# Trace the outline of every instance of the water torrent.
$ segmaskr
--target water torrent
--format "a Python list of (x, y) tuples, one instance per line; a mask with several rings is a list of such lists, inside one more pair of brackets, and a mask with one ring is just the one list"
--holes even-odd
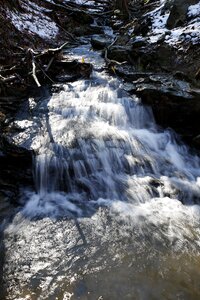
[(104, 62), (99, 53), (90, 51), (90, 45), (85, 45), (71, 50), (69, 54), (75, 58), (91, 61), (95, 66), (91, 79), (78, 81), (64, 85), (61, 91), (32, 104), (32, 121), (20, 118), (15, 122), (25, 130), (15, 135), (14, 139), (23, 146), (34, 149), (37, 153), (34, 170), (36, 186), (36, 191), (22, 191), (22, 207), (5, 230), (5, 247), (7, 255), (5, 262), (5, 278), (9, 299), (145, 299), (198, 299), (200, 295), (198, 285), (199, 267), (200, 230), (199, 226), (200, 216), (199, 202), (200, 190), (200, 159), (185, 146), (171, 130), (164, 130), (156, 125), (150, 108), (143, 106), (137, 97), (130, 97), (123, 87), (123, 82), (113, 76), (108, 75), (104, 69)]

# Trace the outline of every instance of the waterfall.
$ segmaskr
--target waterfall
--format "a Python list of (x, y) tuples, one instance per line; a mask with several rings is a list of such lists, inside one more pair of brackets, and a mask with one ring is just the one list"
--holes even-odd
[(15, 134), (14, 139), (26, 148), (35, 150), (36, 155), (34, 164), (35, 190), (22, 190), (21, 206), (4, 232), (5, 237), (4, 241), (6, 252), (4, 281), (8, 288), (9, 299), (89, 299), (153, 299), (174, 298), (199, 299), (199, 287), (200, 211), (199, 207), (200, 185), (200, 158), (189, 150), (171, 129), (164, 130), (155, 123), (151, 108), (144, 106), (136, 96), (130, 96), (124, 89), (123, 82), (114, 76), (110, 76), (104, 69), (104, 62), (98, 52), (91, 52), (89, 44), (72, 49), (67, 55), (94, 64), (94, 70), (91, 78), (65, 84), (60, 92), (56, 92), (51, 96), (46, 94), (42, 99), (30, 99), (31, 109), (31, 120), (23, 116), (15, 123), (24, 130)]
[[(40, 127), (37, 135), (33, 138), (31, 147), (38, 152), (35, 165), (35, 178), (37, 193), (32, 195), (25, 205), (24, 213), (31, 216), (44, 215), (70, 214), (75, 211), (80, 215), (85, 213), (84, 209), (89, 209), (100, 199), (107, 199), (108, 203), (112, 201), (121, 201), (134, 204), (146, 203), (156, 198), (165, 198), (176, 199), (184, 203), (191, 203), (200, 196), (199, 174), (199, 157), (190, 154), (188, 148), (180, 142), (176, 135), (170, 130), (163, 130), (156, 125), (151, 109), (141, 104), (140, 100), (135, 96), (130, 97), (123, 88), (123, 84), (119, 79), (109, 76), (102, 68), (102, 59), (93, 53), (96, 66), (91, 79), (78, 81), (64, 85), (63, 90), (42, 102), (35, 111), (40, 121)], [(90, 54), (87, 45), (74, 50), (75, 57), (82, 52), (87, 55), (86, 59), (90, 60)]]

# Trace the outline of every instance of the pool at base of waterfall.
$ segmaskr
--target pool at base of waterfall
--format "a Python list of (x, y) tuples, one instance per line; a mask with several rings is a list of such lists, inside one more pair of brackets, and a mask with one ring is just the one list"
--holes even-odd
[(23, 216), (21, 212), (16, 215), (13, 221), (4, 232), (5, 248), (7, 254), (4, 268), (5, 276), (5, 286), (7, 290), (7, 299), (84, 299), (92, 300), (97, 299), (198, 299), (200, 295), (199, 286), (200, 265), (199, 248), (199, 220), (195, 218), (199, 214), (198, 207), (186, 207), (176, 200), (166, 199), (155, 199), (151, 203), (137, 206), (118, 201), (113, 203), (100, 199), (101, 205), (92, 216), (81, 218), (62, 218), (58, 220), (46, 217), (33, 221)]

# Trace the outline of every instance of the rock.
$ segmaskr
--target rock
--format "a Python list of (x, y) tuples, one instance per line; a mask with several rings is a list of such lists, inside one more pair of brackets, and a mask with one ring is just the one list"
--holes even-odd
[(190, 82), (190, 77), (189, 79), (188, 75), (183, 72), (179, 71), (177, 71), (173, 72), (173, 74), (174, 78), (184, 81)]
[(103, 49), (111, 44), (112, 40), (108, 37), (107, 37), (104, 35), (100, 35), (96, 36), (93, 36), (91, 39), (91, 44), (93, 48), (99, 50)]
[(18, 201), (19, 195), (20, 186), (33, 186), (32, 162), (33, 155), (33, 151), (30, 151), (24, 148), (20, 147), (16, 145), (5, 136), (0, 136), (0, 163), (1, 167), (0, 172), (0, 190), (2, 195), (3, 195), (13, 203), (15, 203)]
[[(24, 101), (26, 100), (25, 96), (22, 92), (21, 97), (10, 96), (6, 97), (0, 97), (0, 105), (1, 109), (0, 118), (0, 124), (3, 125), (7, 118), (12, 117), (19, 109)], [(14, 93), (14, 89), (12, 89), (8, 91), (11, 93)], [(18, 91), (16, 87), (16, 94), (19, 93), (19, 89)]]
[(79, 24), (91, 24), (95, 21), (94, 20), (90, 15), (83, 11), (77, 10), (78, 11), (71, 12), (71, 15), (75, 21), (76, 20)]
[(175, 79), (170, 75), (150, 75), (148, 83), (135, 83), (136, 87), (134, 92), (142, 99), (143, 103), (151, 106), (157, 123), (165, 127), (170, 127), (174, 129), (188, 142), (192, 143), (195, 136), (199, 135), (200, 118), (199, 120), (200, 112), (200, 92), (197, 90), (191, 89), (189, 83), (179, 80)]
[(78, 79), (78, 76), (75, 74), (69, 75), (71, 74), (59, 74), (61, 75), (57, 75), (55, 78), (57, 82), (62, 83), (68, 82), (72, 82)]
[(132, 38), (131, 43), (132, 47), (135, 48), (143, 47), (147, 45), (147, 39), (143, 37), (137, 37), (133, 39)]
[[(136, 93), (142, 100), (146, 104), (152, 107), (157, 123), (165, 127), (172, 127), (188, 141), (193, 144), (200, 140), (199, 136), (200, 120), (200, 94), (199, 90), (200, 86), (200, 51), (198, 38), (196, 35), (196, 27), (193, 26), (194, 22), (198, 22), (197, 18), (188, 17), (188, 10), (189, 6), (198, 3), (200, 0), (167, 0), (164, 5), (159, 1), (152, 0), (153, 6), (147, 8), (142, 17), (135, 19), (129, 24), (121, 26), (117, 40), (113, 46), (108, 49), (108, 58), (115, 61), (122, 62), (126, 61), (126, 64), (114, 64), (115, 73), (120, 76), (125, 80), (124, 89), (131, 93)], [(170, 30), (184, 23), (184, 27), (180, 29), (180, 33), (176, 39), (176, 32)], [(167, 22), (168, 31), (165, 27), (167, 13), (170, 13)], [(155, 33), (157, 28), (159, 33)]]
[(114, 45), (108, 49), (108, 58), (112, 60), (118, 61), (119, 62), (130, 61), (130, 55), (132, 48), (131, 46), (124, 46)]
[(155, 45), (147, 44), (146, 47), (142, 47), (137, 49), (133, 49), (132, 53), (131, 51), (131, 56), (134, 62), (137, 63), (137, 67), (144, 71), (156, 71), (165, 70), (172, 67), (172, 65), (175, 69), (177, 64), (176, 59), (176, 51), (168, 45), (163, 43), (160, 45)]
[[(9, 215), (13, 215), (12, 214), (14, 210), (14, 206), (10, 204), (10, 199), (14, 199), (16, 195), (15, 194), (14, 192), (8, 192), (1, 190), (0, 193), (0, 213), (1, 211), (0, 217), (0, 221), (2, 225), (2, 221)], [(1, 187), (1, 182), (0, 185)]]
[(148, 77), (154, 73), (148, 72), (137, 71), (137, 69), (132, 66), (131, 66), (127, 64), (122, 64), (124, 65), (116, 65), (115, 68), (115, 73), (124, 79), (129, 82), (133, 82), (139, 80), (137, 79), (146, 78), (150, 78)]
[(116, 20), (118, 21), (113, 20), (112, 28), (115, 30), (119, 30), (123, 25), (123, 21)]
[(3, 134), (0, 138), (0, 149), (3, 154), (1, 157), (7, 157), (11, 160), (16, 158), (22, 162), (22, 160), (25, 164), (29, 164), (32, 162), (32, 158), (33, 152), (26, 149), (22, 147), (16, 145), (11, 141), (4, 135)]
[(104, 32), (102, 28), (102, 27), (94, 25), (89, 25), (85, 24), (87, 25), (81, 26), (76, 27), (73, 31), (74, 34), (79, 37), (87, 35), (98, 34), (103, 34)]
[(200, 67), (195, 74), (195, 79), (198, 81), (200, 81)]
[(160, 44), (164, 42), (166, 37), (166, 33), (164, 33), (158, 38), (157, 43), (158, 44)]
[(152, 24), (152, 21), (150, 17), (146, 16), (144, 17), (139, 20), (138, 21), (136, 25), (135, 23), (134, 29), (134, 33), (135, 35), (139, 35), (146, 36), (147, 32), (148, 34), (149, 29)]
[(140, 71), (147, 72), (158, 72), (181, 73), (190, 80), (194, 80), (199, 81), (200, 77), (200, 59), (199, 61), (200, 50), (199, 45), (191, 45), (183, 50), (179, 50), (163, 41), (163, 38), (156, 43), (152, 44), (144, 41), (143, 46), (137, 47), (132, 43), (132, 49), (128, 51), (127, 60), (129, 63), (133, 65), (135, 69)]
[(0, 126), (6, 119), (6, 115), (0, 111)]
[(54, 61), (52, 66), (48, 73), (51, 78), (55, 81), (62, 82), (67, 82), (76, 80), (82, 78), (89, 78), (92, 71), (92, 66), (90, 63), (78, 62), (77, 60), (71, 61), (69, 61), (65, 60), (61, 61), (57, 60), (59, 61)]
[(90, 26), (90, 34), (104, 34), (104, 28), (101, 26), (96, 25), (92, 24)]
[(129, 46), (128, 44), (130, 40), (130, 36), (123, 30), (119, 36), (117, 36), (117, 39), (114, 44), (116, 46), (125, 46), (123, 47)]
[(179, 26), (183, 25), (187, 18), (188, 6), (196, 4), (200, 1), (196, 0), (174, 0), (172, 6), (167, 22), (167, 27), (168, 29), (172, 29), (178, 26)]

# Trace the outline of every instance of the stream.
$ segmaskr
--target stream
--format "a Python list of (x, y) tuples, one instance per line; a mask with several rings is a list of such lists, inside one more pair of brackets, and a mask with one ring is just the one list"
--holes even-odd
[(69, 57), (93, 63), (94, 69), (91, 77), (62, 85), (51, 97), (45, 89), (40, 99), (29, 99), (29, 110), (20, 111), (14, 123), (24, 130), (12, 136), (16, 143), (29, 149), (34, 149), (37, 154), (34, 165), (36, 191), (23, 189), (20, 201), (21, 206), (10, 221), (5, 226), (3, 239), (5, 255), (4, 262), (4, 288), (6, 292), (6, 299), (90, 300), (163, 299), (200, 299), (199, 277), (200, 273), (200, 208), (198, 204), (200, 193), (200, 158), (184, 145), (172, 130), (164, 130), (155, 123), (151, 108), (142, 105), (140, 99), (127, 93), (121, 80), (108, 74), (105, 69), (105, 63), (100, 52), (91, 51), (91, 44), (84, 44), (65, 53)]

